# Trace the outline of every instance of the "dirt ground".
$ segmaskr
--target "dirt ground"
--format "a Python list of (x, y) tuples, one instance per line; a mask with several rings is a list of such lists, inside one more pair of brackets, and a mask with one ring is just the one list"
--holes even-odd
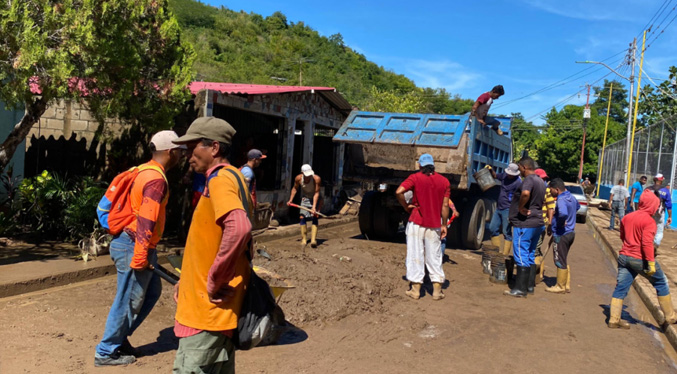
[[(444, 301), (432, 301), (429, 288), (418, 302), (405, 297), (404, 260), (406, 250), (403, 235), (391, 242), (365, 241), (359, 234), (357, 223), (320, 231), (321, 244), (317, 250), (308, 248), (303, 252), (297, 239), (282, 239), (259, 246), (272, 256), (272, 262), (257, 256), (256, 264), (278, 274), (297, 287), (283, 294), (280, 303), (289, 321), (300, 329), (285, 335), (283, 344), (259, 348), (235, 354), (238, 373), (415, 373), (438, 372), (487, 373), (543, 373), (636, 372), (675, 373), (674, 352), (637, 297), (631, 293), (625, 318), (633, 324), (630, 331), (611, 330), (606, 327), (609, 298), (615, 284), (615, 270), (584, 225), (579, 225), (570, 261), (572, 268), (572, 294), (554, 295), (544, 292), (545, 284), (537, 285), (536, 294), (525, 299), (514, 299), (501, 295), (507, 287), (490, 283), (481, 271), (480, 255), (473, 251), (447, 249), (448, 261), (443, 265), (448, 278)], [(0, 300), (0, 340), (0, 373), (171, 373), (177, 341), (172, 332), (174, 307), (170, 286), (165, 283), (165, 293), (147, 320), (130, 340), (146, 355), (127, 368), (93, 368), (94, 346), (98, 343), (115, 290), (115, 277), (109, 277)], [(553, 284), (554, 268), (550, 254), (547, 259), (546, 283)]]

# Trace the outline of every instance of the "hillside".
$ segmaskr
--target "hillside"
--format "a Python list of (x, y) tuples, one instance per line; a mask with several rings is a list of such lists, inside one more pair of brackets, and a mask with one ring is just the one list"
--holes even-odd
[(385, 69), (367, 60), (365, 56), (346, 46), (340, 33), (325, 37), (302, 22), (290, 23), (280, 11), (268, 17), (252, 13), (236, 12), (224, 7), (217, 8), (192, 0), (169, 0), (170, 5), (182, 28), (184, 35), (194, 46), (197, 53), (195, 68), (198, 80), (264, 84), (299, 85), (299, 69), (302, 68), (302, 85), (335, 87), (353, 104), (361, 108), (369, 107), (370, 101), (380, 92), (393, 92), (397, 94), (413, 94), (422, 102), (425, 111), (452, 114), (468, 112), (473, 102), (453, 96), (442, 89), (418, 88), (413, 81), (404, 76)]

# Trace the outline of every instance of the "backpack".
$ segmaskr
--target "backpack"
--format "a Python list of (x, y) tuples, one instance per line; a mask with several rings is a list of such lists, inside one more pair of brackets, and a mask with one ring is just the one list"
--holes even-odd
[(97, 208), (97, 214), (98, 220), (102, 227), (107, 230), (112, 235), (116, 235), (122, 232), (125, 227), (132, 223), (136, 217), (133, 213), (129, 197), (133, 183), (140, 172), (147, 170), (154, 170), (160, 173), (167, 183), (166, 175), (159, 167), (147, 165), (142, 166), (134, 167), (117, 175), (110, 184), (104, 195), (99, 202)]

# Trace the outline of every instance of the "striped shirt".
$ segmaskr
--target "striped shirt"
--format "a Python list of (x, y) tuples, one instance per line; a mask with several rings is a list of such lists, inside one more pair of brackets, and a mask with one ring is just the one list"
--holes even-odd
[(547, 215), (547, 211), (550, 209), (555, 209), (556, 205), (556, 199), (552, 197), (549, 186), (548, 188), (547, 186), (544, 200), (543, 211), (543, 216), (545, 225), (548, 225), (549, 223)]

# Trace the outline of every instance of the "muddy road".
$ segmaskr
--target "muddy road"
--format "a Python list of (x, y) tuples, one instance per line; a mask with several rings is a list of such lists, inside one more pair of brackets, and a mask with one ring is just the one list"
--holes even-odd
[[(429, 372), (490, 373), (555, 373), (634, 372), (675, 373), (674, 352), (634, 292), (628, 297), (625, 318), (630, 318), (633, 327), (627, 331), (608, 329), (605, 324), (611, 292), (615, 284), (615, 270), (584, 225), (578, 225), (576, 241), (570, 256), (572, 271), (572, 293), (567, 295), (547, 294), (543, 282), (537, 285), (535, 294), (525, 299), (514, 299), (502, 295), (507, 286), (491, 284), (481, 270), (481, 256), (473, 251), (447, 249), (445, 300), (433, 301), (428, 287), (426, 296), (417, 301), (407, 298), (404, 263), (405, 248), (403, 235), (392, 242), (365, 241), (359, 234), (357, 223), (319, 231), (320, 246), (316, 249), (306, 248), (304, 252), (296, 238), (267, 242), (264, 249), (273, 257), (272, 262), (257, 256), (257, 264), (280, 275), (297, 287), (283, 294), (280, 303), (289, 321), (301, 329), (285, 336), (285, 344), (236, 353), (237, 373), (424, 373)], [(127, 368), (97, 368), (93, 366), (94, 346), (98, 343), (115, 290), (115, 277), (108, 277), (0, 300), (0, 373), (170, 373), (177, 344), (172, 332), (174, 309), (170, 286), (165, 283), (164, 294), (153, 312), (130, 340), (146, 355)], [(547, 258), (546, 283), (553, 284), (555, 271), (551, 255)]]

